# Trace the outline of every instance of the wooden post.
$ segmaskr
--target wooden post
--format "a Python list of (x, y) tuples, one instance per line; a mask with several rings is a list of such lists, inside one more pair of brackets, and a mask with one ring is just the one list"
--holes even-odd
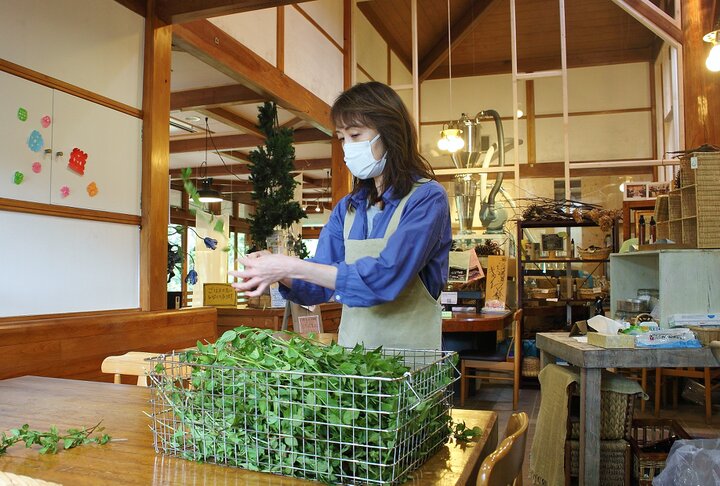
[(169, 139), (170, 77), (172, 27), (163, 24), (155, 15), (155, 0), (148, 0), (145, 32), (143, 98), (142, 188), (141, 199), (142, 210), (140, 262), (140, 305), (144, 311), (161, 310), (166, 309), (167, 293), (167, 237), (169, 194)]

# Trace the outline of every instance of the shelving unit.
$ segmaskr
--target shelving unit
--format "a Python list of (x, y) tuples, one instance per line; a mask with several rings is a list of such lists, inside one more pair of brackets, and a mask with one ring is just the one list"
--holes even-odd
[(720, 153), (698, 153), (691, 154), (681, 159), (681, 187), (670, 192), (667, 199), (668, 210), (666, 219), (664, 210), (660, 210), (660, 202), (655, 209), (658, 216), (658, 238), (664, 237), (692, 248), (720, 248), (720, 195), (717, 189), (717, 182), (720, 178)]
[[(584, 287), (591, 276), (607, 275), (606, 265), (610, 260), (593, 260), (574, 257), (524, 259), (519, 256), (517, 260), (518, 266), (518, 296), (519, 306), (525, 310), (526, 322), (528, 317), (534, 317), (541, 320), (552, 314), (557, 315), (561, 311), (557, 308), (564, 308), (564, 323), (557, 322), (550, 324), (553, 329), (568, 328), (576, 318), (581, 308), (587, 308), (594, 303), (595, 297), (583, 299), (578, 297), (573, 291), (573, 280), (578, 290)], [(571, 221), (517, 221), (518, 241), (523, 239), (524, 229), (554, 229), (564, 231), (570, 236), (572, 228), (584, 227), (591, 228), (598, 228), (597, 224), (585, 221), (578, 223)], [(533, 298), (526, 295), (526, 281), (530, 278), (545, 278), (554, 280), (559, 277), (562, 281), (561, 294), (548, 298)], [(536, 330), (530, 325), (525, 325), (525, 337), (532, 337)], [(615, 248), (615, 229), (613, 228), (611, 239)], [(556, 265), (561, 268), (549, 269), (547, 265)], [(583, 279), (580, 275), (581, 270), (588, 274)], [(544, 325), (537, 330), (548, 330), (547, 326)], [(589, 310), (583, 313), (589, 314)]]
[(668, 318), (674, 314), (704, 314), (720, 312), (720, 285), (718, 275), (720, 267), (720, 250), (691, 250), (661, 250), (616, 254), (610, 255), (610, 278), (612, 282), (611, 295), (611, 315), (615, 314), (617, 301), (621, 299), (636, 298), (638, 289), (651, 288), (659, 290), (659, 326), (668, 328)]

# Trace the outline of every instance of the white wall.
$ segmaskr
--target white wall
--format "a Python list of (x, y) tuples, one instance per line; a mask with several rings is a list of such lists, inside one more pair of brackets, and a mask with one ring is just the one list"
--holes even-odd
[[(0, 211), (0, 253), (3, 257), (3, 276), (0, 280), (0, 316), (26, 315), (131, 308), (139, 308), (139, 226)], [(142, 79), (144, 19), (112, 0), (30, 0), (24, 1), (0, 0), (0, 57), (72, 85), (91, 91), (137, 108), (142, 106)], [(125, 191), (120, 200), (129, 201), (129, 206), (102, 208), (107, 211), (133, 213), (139, 207), (140, 187), (138, 171), (127, 171), (120, 168), (105, 167)], [(138, 133), (129, 137), (126, 132), (108, 134), (100, 130), (94, 136), (96, 142), (107, 148), (118, 142), (140, 157)], [(76, 119), (69, 115), (62, 123), (80, 125), (80, 114), (75, 112)], [(76, 139), (89, 133), (77, 134), (68, 126)], [(103, 143), (102, 137), (114, 138)], [(0, 96), (11, 96), (3, 91)]]

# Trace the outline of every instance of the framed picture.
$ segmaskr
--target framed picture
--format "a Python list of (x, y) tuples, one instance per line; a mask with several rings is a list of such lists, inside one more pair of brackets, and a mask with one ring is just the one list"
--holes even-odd
[(625, 183), (624, 200), (642, 200), (648, 198), (648, 183)]
[(541, 234), (541, 249), (543, 252), (554, 251), (565, 251), (564, 239), (557, 234), (552, 233), (548, 234)]
[(664, 195), (668, 194), (670, 190), (670, 182), (669, 181), (665, 182), (652, 182), (647, 184), (648, 188), (648, 198), (656, 198), (657, 196)]

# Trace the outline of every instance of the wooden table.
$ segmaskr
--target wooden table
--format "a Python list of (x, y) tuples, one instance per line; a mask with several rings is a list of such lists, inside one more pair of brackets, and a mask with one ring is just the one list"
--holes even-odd
[[(155, 453), (149, 419), (142, 411), (149, 411), (149, 389), (135, 386), (28, 376), (0, 381), (0, 432), (28, 423), (31, 428), (45, 430), (54, 424), (61, 430), (90, 426), (102, 420), (107, 432), (115, 439), (126, 439), (103, 446), (87, 445), (53, 455), (39, 455), (35, 446), (32, 450), (16, 445), (0, 458), (0, 471), (76, 486), (109, 484), (142, 485), (210, 484), (215, 486), (228, 485), (280, 485), (311, 484), (307, 481), (163, 456)], [(497, 439), (497, 413), (486, 411), (452, 410), (454, 421), (464, 420), (468, 426), (480, 426), (485, 431), (481, 439), (464, 446), (450, 443), (444, 446), (420, 469), (413, 473), (413, 479), (406, 484), (460, 485), (473, 484), (483, 458), (496, 447)]]
[(600, 484), (600, 441), (601, 403), (600, 390), (602, 369), (607, 368), (709, 367), (718, 367), (718, 363), (708, 347), (692, 349), (640, 349), (636, 348), (618, 349), (607, 349), (579, 342), (565, 333), (536, 333), (536, 344), (541, 353), (541, 368), (558, 358), (580, 368), (580, 466), (579, 475), (581, 484), (591, 486)]
[(512, 311), (508, 310), (502, 313), (488, 313), (484, 312), (476, 313), (453, 313), (452, 318), (442, 319), (442, 332), (472, 332), (499, 331), (509, 324), (512, 318)]

